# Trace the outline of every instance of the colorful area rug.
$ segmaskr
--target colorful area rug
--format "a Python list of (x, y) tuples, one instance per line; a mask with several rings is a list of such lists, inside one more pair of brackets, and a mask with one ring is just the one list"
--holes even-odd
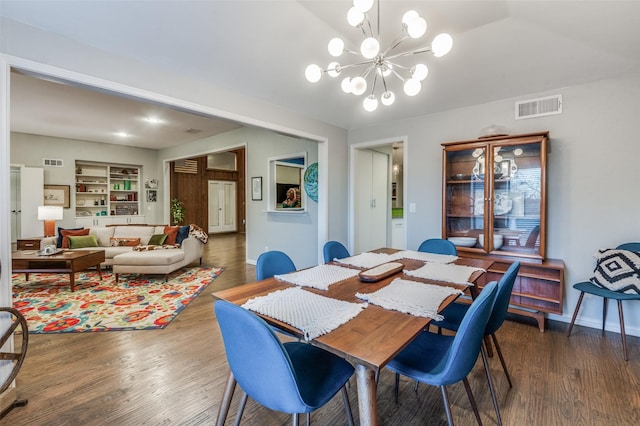
[(116, 285), (114, 274), (103, 272), (101, 282), (96, 271), (89, 271), (76, 274), (75, 283), (76, 289), (74, 293), (70, 291), (68, 276), (60, 274), (30, 274), (29, 281), (25, 281), (25, 274), (12, 274), (14, 305), (26, 318), (30, 333), (52, 333), (138, 330), (164, 328), (199, 294), (222, 272), (224, 268), (196, 268), (182, 268), (172, 273), (166, 283), (164, 275), (154, 275), (120, 274), (120, 282)]

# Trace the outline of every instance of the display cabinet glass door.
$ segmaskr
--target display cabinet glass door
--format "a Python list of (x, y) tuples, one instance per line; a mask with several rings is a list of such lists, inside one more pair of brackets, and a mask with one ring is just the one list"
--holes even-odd
[(545, 180), (544, 171), (546, 138), (515, 138), (448, 146), (444, 150), (444, 183), (443, 235), (463, 250), (536, 257), (544, 257), (544, 200)]

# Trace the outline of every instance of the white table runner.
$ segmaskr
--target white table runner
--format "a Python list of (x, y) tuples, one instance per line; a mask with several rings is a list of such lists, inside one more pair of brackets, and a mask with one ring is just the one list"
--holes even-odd
[(432, 253), (422, 252), (411, 250), (403, 250), (395, 253), (391, 255), (395, 260), (404, 258), (409, 259), (420, 260), (426, 262), (430, 262), (441, 263), (445, 264), (453, 262), (458, 259), (458, 256), (451, 255), (447, 255)]
[(407, 275), (425, 279), (430, 279), (440, 281), (450, 282), (460, 284), (465, 284), (474, 285), (468, 281), (469, 279), (474, 272), (480, 271), (485, 272), (485, 270), (481, 268), (451, 264), (444, 264), (429, 262), (422, 267), (414, 270), (403, 270), (404, 274)]
[(366, 303), (354, 303), (333, 299), (310, 292), (298, 287), (293, 287), (248, 300), (243, 307), (286, 323), (302, 331), (306, 342), (330, 332), (358, 315), (367, 305)]
[(417, 316), (431, 318), (437, 320), (442, 320), (443, 316), (438, 314), (438, 309), (443, 300), (451, 295), (461, 293), (463, 291), (450, 287), (423, 283), (396, 278), (390, 284), (375, 292), (371, 293), (357, 293), (355, 296), (372, 304), (380, 306), (386, 309), (393, 310)]
[(331, 284), (353, 277), (357, 276), (360, 271), (350, 268), (346, 268), (335, 265), (322, 264), (318, 266), (286, 274), (276, 275), (274, 276), (276, 279), (300, 286), (310, 287), (322, 290), (327, 290)]
[(341, 259), (333, 259), (340, 263), (362, 268), (371, 268), (388, 262), (394, 260), (391, 255), (384, 253), (365, 252), (360, 254)]

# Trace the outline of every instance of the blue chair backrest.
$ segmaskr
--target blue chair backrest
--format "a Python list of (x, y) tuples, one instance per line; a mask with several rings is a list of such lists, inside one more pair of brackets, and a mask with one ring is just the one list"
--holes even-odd
[(474, 300), (462, 321), (447, 355), (446, 361), (441, 362), (442, 367), (437, 374), (442, 384), (445, 385), (456, 383), (465, 378), (469, 373), (475, 364), (478, 356), (488, 320), (494, 305), (497, 292), (497, 284), (494, 280), (485, 286), (478, 297)]
[(513, 287), (520, 267), (520, 262), (515, 261), (510, 266), (499, 281), (495, 304), (492, 312), (487, 324), (485, 334), (489, 335), (496, 332), (502, 325), (506, 318)]
[(628, 242), (630, 243), (625, 243), (618, 246), (617, 245), (617, 249), (632, 251), (636, 252), (640, 252), (640, 242)]
[(243, 308), (228, 302), (219, 300), (215, 302), (214, 308), (222, 335), (228, 362), (234, 377), (239, 385), (251, 398), (268, 408), (287, 413), (304, 412), (306, 406), (300, 395), (294, 371), (291, 365), (291, 361), (285, 349), (269, 326), (263, 319)]
[(451, 242), (447, 240), (438, 238), (434, 238), (432, 239), (428, 239), (422, 242), (418, 248), (418, 251), (423, 252), (439, 254), (448, 255), (457, 255), (457, 250), (455, 245)]
[(340, 259), (345, 258), (351, 255), (343, 244), (337, 241), (329, 241), (323, 246), (324, 262), (328, 263), (336, 259)]
[(275, 275), (288, 273), (296, 270), (294, 263), (286, 254), (280, 251), (269, 251), (261, 254), (257, 260), (256, 269), (256, 277), (258, 281), (272, 277)]

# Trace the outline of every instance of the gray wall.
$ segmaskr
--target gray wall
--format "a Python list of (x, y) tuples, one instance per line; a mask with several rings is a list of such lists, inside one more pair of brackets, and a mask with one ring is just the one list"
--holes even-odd
[[(67, 227), (73, 227), (75, 223), (75, 161), (79, 160), (138, 165), (142, 165), (141, 186), (146, 179), (159, 178), (157, 155), (158, 151), (154, 150), (76, 140), (51, 137), (11, 132), (11, 163), (24, 165), (32, 167), (40, 167), (44, 169), (44, 183), (56, 185), (70, 185), (70, 200), (71, 208), (64, 210), (64, 219), (56, 222), (56, 226)], [(141, 207), (140, 214), (145, 216), (145, 223), (162, 223), (160, 203), (146, 203), (144, 188), (141, 197)], [(43, 158), (63, 160), (63, 167), (43, 167)], [(28, 237), (36, 235), (22, 235)]]
[[(307, 152), (307, 165), (318, 161), (318, 142), (286, 136), (262, 129), (254, 128), (242, 128), (175, 148), (160, 150), (159, 155), (160, 160), (177, 158), (196, 155), (233, 148), (242, 145), (246, 146), (246, 164), (247, 168), (246, 205), (247, 258), (249, 263), (255, 263), (259, 255), (268, 247), (269, 250), (280, 250), (290, 255), (297, 267), (301, 268), (316, 265), (318, 260), (318, 253), (315, 249), (318, 245), (318, 204), (309, 199), (306, 205), (307, 212), (303, 214), (285, 214), (267, 213), (268, 169), (268, 159), (272, 157), (303, 152)], [(251, 201), (251, 179), (255, 176), (261, 176), (263, 180), (263, 201)]]
[[(571, 284), (590, 278), (594, 265), (593, 255), (598, 249), (612, 247), (626, 241), (640, 241), (638, 170), (640, 147), (638, 140), (638, 101), (640, 97), (640, 74), (558, 89), (547, 93), (525, 94), (520, 98), (499, 101), (396, 122), (390, 122), (349, 132), (349, 144), (402, 136), (407, 136), (408, 163), (404, 165), (409, 175), (406, 181), (408, 198), (405, 205), (416, 203), (417, 213), (410, 213), (405, 208), (405, 223), (407, 227), (407, 247), (415, 248), (424, 238), (441, 236), (441, 142), (473, 139), (481, 135), (481, 130), (492, 124), (505, 125), (511, 134), (550, 130), (550, 152), (548, 158), (548, 213), (547, 257), (564, 260), (566, 268), (563, 316), (554, 318), (569, 321), (580, 293), (572, 289)], [(514, 102), (558, 93), (563, 95), (563, 114), (522, 120), (514, 120)], [(577, 323), (600, 327), (602, 299), (589, 297), (584, 300)], [(631, 302), (625, 305), (625, 320), (629, 334), (640, 335), (640, 310)], [(619, 333), (617, 307), (612, 303), (608, 316), (607, 328)]]

